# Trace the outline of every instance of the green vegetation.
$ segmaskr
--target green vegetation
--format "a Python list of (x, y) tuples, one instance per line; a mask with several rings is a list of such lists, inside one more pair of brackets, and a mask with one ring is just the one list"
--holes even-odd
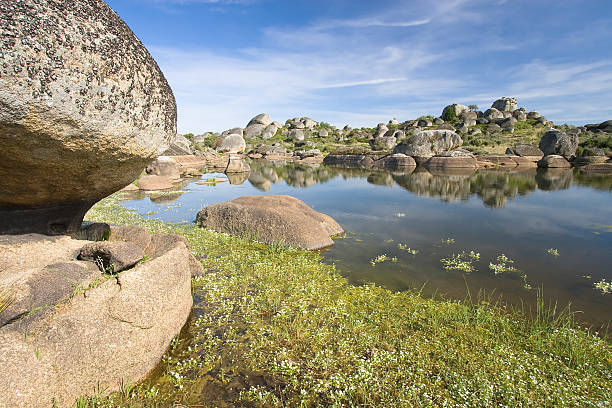
[(595, 283), (593, 286), (604, 294), (612, 293), (612, 282), (607, 282), (604, 278), (600, 281)]
[(600, 148), (604, 150), (608, 155), (612, 155), (612, 135), (605, 134), (603, 135), (593, 135), (595, 136), (587, 135), (579, 135), (580, 144), (577, 150), (577, 154), (581, 155), (585, 148)]
[(472, 262), (480, 259), (480, 254), (473, 251), (471, 251), (468, 253), (464, 251), (458, 254), (454, 254), (449, 258), (445, 258), (441, 259), (441, 263), (443, 264), (443, 268), (447, 270), (459, 270), (468, 273), (473, 272), (475, 268), (472, 263)]
[(454, 123), (458, 122), (459, 120), (453, 107), (449, 109), (445, 109), (442, 115), (442, 118), (445, 122)]
[(503, 254), (502, 254), (497, 257), (497, 263), (495, 264), (491, 262), (489, 264), (489, 269), (493, 271), (496, 274), (501, 274), (505, 272), (519, 272), (515, 267), (511, 265), (515, 262)]
[(491, 299), (464, 302), (428, 299), (411, 292), (393, 292), (373, 285), (353, 286), (335, 272), (333, 265), (322, 264), (320, 253), (264, 245), (187, 225), (174, 225), (143, 219), (121, 208), (117, 194), (95, 205), (86, 217), (91, 221), (144, 224), (150, 231), (178, 233), (186, 238), (195, 256), (200, 259), (207, 273), (193, 282), (195, 304), (192, 318), (179, 339), (173, 343), (156, 375), (141, 384), (110, 396), (103, 395), (80, 399), (78, 407), (154, 406), (343, 407), (355, 406), (382, 407), (602, 407), (612, 399), (612, 350), (607, 342), (591, 331), (577, 327), (568, 311), (560, 312), (539, 302), (535, 316), (528, 320), (524, 313), (492, 304)]
[(560, 255), (558, 250), (553, 248), (549, 248), (548, 250), (547, 248), (547, 253), (556, 257), (558, 257)]

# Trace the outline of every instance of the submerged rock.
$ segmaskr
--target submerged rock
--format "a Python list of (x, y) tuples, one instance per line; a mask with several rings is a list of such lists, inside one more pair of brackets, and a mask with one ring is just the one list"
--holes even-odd
[(284, 245), (312, 250), (319, 249), (331, 246), (333, 242), (330, 237), (345, 232), (330, 216), (315, 211), (300, 200), (289, 196), (279, 195), (271, 196), (249, 196), (241, 197), (231, 201), (214, 204), (206, 207), (198, 213), (196, 221), (199, 226), (239, 236), (254, 237), (258, 240), (267, 243), (280, 243)]
[(85, 213), (95, 202), (127, 185), (137, 178), (146, 164), (163, 152), (176, 136), (176, 105), (172, 91), (158, 66), (142, 44), (122, 20), (101, 0), (77, 1), (25, 0), (21, 1), (2, 1), (2, 49), (0, 63), (4, 66), (0, 80), (0, 233), (14, 234), (28, 232), (55, 234), (78, 231)]

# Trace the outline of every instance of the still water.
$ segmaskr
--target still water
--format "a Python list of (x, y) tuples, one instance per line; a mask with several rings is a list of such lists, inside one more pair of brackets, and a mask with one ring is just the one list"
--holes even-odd
[[(557, 302), (560, 307), (570, 305), (579, 320), (598, 326), (612, 321), (612, 294), (603, 295), (593, 284), (602, 280), (612, 281), (612, 177), (585, 175), (570, 169), (507, 171), (481, 170), (474, 173), (431, 173), (419, 167), (412, 173), (375, 172), (314, 166), (252, 162), (248, 179), (239, 177), (214, 185), (196, 184), (204, 179), (227, 177), (222, 174), (207, 174), (200, 178), (183, 181), (177, 192), (160, 195), (132, 193), (123, 205), (145, 216), (171, 222), (194, 222), (197, 212), (207, 205), (247, 195), (286, 194), (300, 199), (316, 210), (332, 216), (347, 232), (346, 236), (335, 240), (335, 245), (323, 254), (325, 262), (334, 263), (339, 272), (356, 284), (371, 282), (395, 290), (417, 289), (427, 296), (464, 299), (469, 290), (473, 298), (480, 292), (502, 297), (503, 301), (529, 310), (534, 308), (537, 290), (542, 290), (547, 301)], [(472, 261), (473, 271), (445, 270), (441, 261), (470, 250), (480, 254), (480, 258)], [(505, 263), (517, 270), (496, 274), (489, 267), (502, 253), (514, 263)], [(386, 254), (386, 260), (373, 266), (371, 261)]]

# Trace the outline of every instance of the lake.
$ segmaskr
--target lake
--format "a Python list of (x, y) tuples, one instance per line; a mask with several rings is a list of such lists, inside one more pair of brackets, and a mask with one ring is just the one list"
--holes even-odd
[[(340, 273), (355, 284), (372, 283), (395, 290), (417, 289), (424, 295), (463, 300), (469, 292), (474, 300), (480, 293), (529, 311), (534, 308), (538, 290), (542, 291), (546, 300), (564, 307), (569, 304), (579, 320), (599, 327), (612, 319), (612, 295), (601, 294), (593, 285), (603, 279), (612, 281), (612, 177), (586, 175), (571, 169), (530, 169), (515, 171), (480, 170), (474, 173), (432, 173), (420, 167), (411, 173), (384, 172), (264, 162), (251, 162), (251, 172), (247, 180), (234, 176), (231, 181), (205, 185), (196, 183), (209, 178), (227, 178), (224, 174), (214, 173), (182, 181), (175, 192), (153, 193), (129, 193), (123, 205), (145, 216), (177, 223), (194, 223), (197, 212), (207, 205), (247, 195), (286, 194), (298, 198), (316, 210), (332, 216), (346, 231), (346, 236), (336, 239), (334, 246), (323, 252), (324, 261), (335, 264)], [(472, 271), (445, 268), (445, 263), (451, 263), (467, 262)]]

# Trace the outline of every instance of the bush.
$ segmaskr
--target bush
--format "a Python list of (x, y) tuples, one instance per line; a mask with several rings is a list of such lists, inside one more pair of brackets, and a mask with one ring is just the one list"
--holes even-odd
[(454, 123), (458, 122), (458, 117), (457, 117), (454, 109), (452, 108), (447, 108), (443, 111), (442, 118), (445, 122)]

